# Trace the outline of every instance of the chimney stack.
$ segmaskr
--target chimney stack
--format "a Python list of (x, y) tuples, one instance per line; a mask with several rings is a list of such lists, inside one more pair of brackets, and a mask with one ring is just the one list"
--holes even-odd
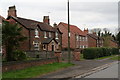
[(16, 7), (14, 6), (10, 6), (8, 12), (8, 16), (12, 16), (17, 17), (16, 11)]
[(96, 35), (96, 32), (93, 32), (94, 35)]
[(84, 32), (87, 33), (88, 33), (88, 27), (86, 30), (84, 27)]
[(43, 21), (45, 23), (49, 25), (50, 23), (50, 21), (49, 16), (44, 16)]
[(57, 24), (55, 23), (54, 22), (53, 27), (57, 27)]

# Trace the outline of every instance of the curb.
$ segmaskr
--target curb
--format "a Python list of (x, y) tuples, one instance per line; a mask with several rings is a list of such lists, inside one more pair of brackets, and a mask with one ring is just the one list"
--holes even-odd
[(71, 78), (83, 78), (92, 74), (100, 71), (105, 69), (109, 67), (113, 64), (118, 63), (118, 61), (114, 61), (116, 62), (109, 63), (98, 67), (91, 69), (93, 70), (88, 70), (87, 72), (77, 75), (76, 75), (73, 77)]

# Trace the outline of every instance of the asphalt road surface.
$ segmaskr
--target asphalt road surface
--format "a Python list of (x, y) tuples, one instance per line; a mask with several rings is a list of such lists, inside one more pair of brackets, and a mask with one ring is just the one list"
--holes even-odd
[(92, 74), (88, 76), (84, 77), (87, 78), (118, 78), (118, 63), (115, 63), (113, 64), (109, 67), (106, 69), (100, 71)]

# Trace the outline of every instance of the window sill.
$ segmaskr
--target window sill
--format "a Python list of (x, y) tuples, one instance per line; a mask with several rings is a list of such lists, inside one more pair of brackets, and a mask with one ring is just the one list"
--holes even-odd
[(54, 39), (58, 39), (60, 38), (56, 38)]
[(39, 36), (35, 36), (35, 38), (39, 38)]
[(43, 37), (46, 38), (48, 37)]

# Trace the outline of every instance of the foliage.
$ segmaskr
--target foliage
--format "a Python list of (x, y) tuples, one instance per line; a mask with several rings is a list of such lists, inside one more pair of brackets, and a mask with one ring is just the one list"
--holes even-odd
[(83, 57), (86, 59), (93, 59), (102, 57), (106, 56), (117, 55), (115, 54), (120, 54), (119, 51), (119, 49), (117, 48), (88, 48), (84, 49), (83, 53)]
[(119, 47), (120, 47), (120, 30), (117, 35), (117, 39)]
[(6, 60), (8, 61), (12, 61), (13, 59), (12, 60), (12, 55), (13, 51), (19, 47), (19, 42), (20, 42), (26, 39), (26, 37), (24, 37), (21, 33), (22, 28), (17, 26), (19, 25), (17, 24), (10, 24), (10, 23), (5, 21), (4, 23), (3, 21), (2, 30), (2, 40), (3, 38), (2, 42), (3, 40), (2, 44), (5, 46), (6, 52)]
[(31, 78), (42, 75), (43, 74), (45, 74), (59, 69), (68, 67), (73, 65), (74, 64), (66, 63), (53, 63), (51, 64), (47, 64), (39, 66), (35, 66), (21, 70), (12, 71), (8, 72), (4, 72), (2, 76), (4, 78), (10, 78), (14, 79), (18, 78), (22, 79), (23, 78)]
[(25, 52), (18, 50), (17, 50), (13, 52), (13, 60), (17, 61), (21, 60), (19, 61), (23, 60), (26, 60), (27, 58)]

